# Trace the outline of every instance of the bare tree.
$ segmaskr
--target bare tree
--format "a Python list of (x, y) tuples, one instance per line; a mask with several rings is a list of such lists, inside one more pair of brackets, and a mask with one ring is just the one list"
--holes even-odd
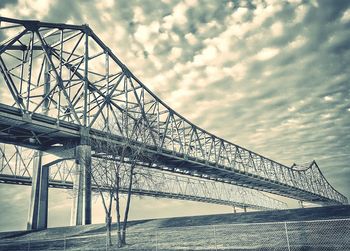
[[(133, 145), (130, 141), (126, 140), (118, 144), (114, 144), (112, 140), (106, 140), (102, 142), (94, 139), (92, 142), (95, 150), (92, 172), (92, 178), (101, 197), (106, 216), (106, 232), (108, 240), (108, 244), (112, 245), (111, 236), (111, 217), (112, 199), (115, 199), (115, 204), (117, 235), (117, 246), (120, 247), (126, 245), (126, 233), (129, 214), (131, 204), (131, 200), (133, 185), (138, 179), (137, 175), (151, 174), (148, 172), (143, 172), (137, 173), (136, 170), (139, 164), (146, 165), (151, 163), (143, 152), (140, 146)], [(121, 193), (126, 191), (126, 202), (124, 211), (121, 205)], [(121, 221), (121, 216), (124, 215), (123, 221)]]
[(131, 157), (131, 161), (128, 169), (129, 169), (127, 173), (128, 173), (127, 198), (125, 207), (123, 224), (122, 227), (122, 235), (121, 237), (122, 245), (126, 245), (126, 232), (130, 207), (132, 192), (132, 188), (136, 178), (136, 174), (135, 169), (137, 161), (138, 160), (142, 159), (142, 152), (140, 148), (136, 148), (138, 149), (132, 151)]
[(96, 186), (96, 188), (102, 200), (103, 207), (105, 212), (106, 236), (108, 246), (112, 246), (111, 232), (112, 230), (112, 204), (114, 196), (114, 175), (111, 171), (110, 165), (113, 164), (106, 160), (98, 158), (94, 158), (92, 162), (92, 173), (91, 177)]
[(117, 246), (122, 248), (121, 225), (120, 197), (121, 181), (121, 170), (124, 160), (125, 150), (125, 146), (120, 147), (107, 141), (108, 142), (103, 142), (96, 140), (92, 140), (92, 144), (94, 145), (95, 153), (92, 170), (92, 178), (102, 199), (103, 206), (105, 211), (106, 219), (105, 221), (106, 225), (106, 233), (109, 245), (112, 245), (111, 235), (112, 221), (112, 205), (114, 199), (116, 203), (115, 206), (117, 222)]
[[(111, 214), (113, 199), (115, 200), (115, 204), (117, 235), (117, 246), (120, 247), (126, 245), (126, 232), (131, 202), (133, 184), (137, 181), (137, 174), (135, 170), (138, 166), (150, 165), (152, 158), (146, 154), (144, 143), (150, 140), (150, 135), (146, 133), (143, 116), (138, 112), (131, 110), (136, 108), (127, 107), (125, 112), (120, 115), (116, 114), (111, 110), (110, 112), (115, 116), (108, 116), (108, 113), (103, 115), (100, 120), (95, 123), (95, 127), (104, 132), (103, 139), (100, 138), (98, 134), (94, 135), (92, 133), (91, 141), (94, 151), (93, 157), (92, 178), (101, 197), (106, 216), (106, 230), (109, 246), (112, 243), (111, 238)], [(127, 192), (124, 211), (122, 211), (121, 200), (121, 192)], [(114, 139), (119, 135), (117, 144)], [(120, 220), (122, 215), (124, 215), (123, 221)], [(143, 175), (147, 172), (143, 172)]]

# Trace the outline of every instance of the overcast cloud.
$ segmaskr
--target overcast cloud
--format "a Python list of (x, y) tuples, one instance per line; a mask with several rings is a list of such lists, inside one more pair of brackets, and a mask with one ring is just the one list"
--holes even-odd
[[(280, 1), (194, 1), (157, 1), (107, 0), (71, 1), (67, 0), (31, 1), (14, 1), (1, 1), (0, 6), (0, 15), (13, 18), (34, 19), (51, 22), (82, 24), (87, 23), (133, 72), (156, 94), (178, 112), (199, 126), (221, 137), (289, 166), (295, 163), (305, 163), (316, 160), (328, 181), (339, 191), (350, 198), (350, 133), (350, 1)], [(10, 211), (12, 202), (3, 198), (5, 186), (0, 186), (2, 204)], [(134, 210), (134, 217), (141, 216), (141, 208)], [(166, 205), (168, 201), (157, 201), (158, 205)], [(183, 202), (177, 202), (179, 206), (190, 205)], [(172, 210), (169, 215), (176, 215)]]

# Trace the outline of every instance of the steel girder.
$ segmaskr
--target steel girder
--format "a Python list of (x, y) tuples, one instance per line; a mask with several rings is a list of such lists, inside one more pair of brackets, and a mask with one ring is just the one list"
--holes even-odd
[[(171, 174), (138, 166), (132, 191), (133, 195), (139, 195), (195, 201), (246, 208), (250, 208), (258, 210), (283, 209), (287, 208), (286, 204), (276, 199), (272, 198), (261, 192), (254, 190), (237, 186), (201, 179), (180, 175)], [(0, 183), (26, 185), (30, 185), (32, 180), (33, 166), (33, 162), (35, 150), (6, 144), (0, 144)], [(45, 164), (49, 169), (49, 184), (51, 187), (72, 189), (73, 185), (73, 177), (76, 170), (74, 161), (70, 159), (54, 159)], [(102, 177), (99, 173), (98, 164), (94, 165), (97, 159), (93, 157), (92, 168), (94, 177)], [(128, 185), (128, 178), (122, 179), (121, 191), (126, 193)], [(95, 182), (99, 182), (99, 179), (93, 179), (93, 189), (96, 190), (97, 186)], [(46, 153), (46, 159), (52, 157)]]
[(231, 183), (298, 199), (323, 204), (347, 204), (347, 198), (334, 189), (324, 177), (315, 162), (306, 170), (291, 168), (218, 137), (196, 126), (174, 111), (147, 88), (116, 56), (86, 24), (81, 26), (18, 20), (0, 17), (2, 25), (0, 32), (8, 39), (0, 44), (0, 68), (4, 81), (1, 87), (1, 104), (12, 104), (14, 110), (7, 105), (1, 105), (2, 119), (0, 123), (0, 141), (46, 150), (57, 144), (64, 145), (68, 142), (86, 140), (90, 137), (95, 137), (105, 141), (104, 132), (113, 133), (116, 144), (126, 139), (138, 147), (142, 146), (145, 152), (152, 153), (156, 163), (155, 168)]

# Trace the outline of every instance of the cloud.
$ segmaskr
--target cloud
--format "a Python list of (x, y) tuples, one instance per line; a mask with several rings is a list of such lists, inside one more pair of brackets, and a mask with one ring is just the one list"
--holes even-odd
[(4, 0), (0, 2), (0, 8), (3, 8), (7, 6), (8, 5), (16, 5), (18, 1), (16, 0), (15, 1), (11, 0)]
[(343, 14), (341, 18), (341, 22), (346, 23), (348, 23), (350, 20), (350, 9), (347, 9)]
[(265, 48), (259, 52), (256, 56), (256, 59), (262, 61), (268, 60), (272, 58), (278, 54), (279, 50), (278, 48)]

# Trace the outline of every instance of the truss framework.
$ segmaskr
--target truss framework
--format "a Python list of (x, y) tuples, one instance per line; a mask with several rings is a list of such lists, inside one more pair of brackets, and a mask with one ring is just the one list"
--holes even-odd
[[(116, 56), (87, 25), (81, 26), (18, 20), (0, 17), (1, 25), (0, 32), (8, 39), (0, 44), (0, 68), (4, 81), (1, 85), (1, 104), (10, 104), (21, 113), (27, 124), (38, 114), (42, 114), (46, 121), (54, 119), (57, 127), (66, 124), (77, 126), (82, 140), (91, 136), (89, 132), (97, 131), (103, 136), (103, 132), (111, 132), (117, 137), (124, 138), (143, 146), (145, 151), (150, 151), (157, 155), (158, 165), (166, 169), (176, 170), (184, 174), (197, 175), (209, 179), (214, 177), (217, 181), (233, 183), (290, 197), (328, 204), (347, 204), (347, 199), (332, 187), (322, 174), (314, 160), (306, 170), (288, 167), (216, 136), (196, 126), (173, 110), (148, 89)], [(48, 149), (59, 141), (53, 133), (27, 128), (23, 125), (9, 125), (4, 122), (0, 128), (0, 141), (9, 143), (9, 136), (13, 137), (12, 143), (29, 145), (34, 148)], [(20, 134), (23, 128), (28, 129), (21, 137), (14, 136)]]
[[(224, 205), (250, 208), (260, 210), (279, 209), (283, 209), (287, 208), (287, 204), (270, 197), (261, 192), (246, 188), (207, 180), (166, 173), (159, 171), (151, 170), (138, 166), (132, 193), (135, 195), (139, 195), (195, 201)], [(13, 184), (30, 185), (32, 177), (34, 156), (35, 150), (25, 148), (6, 144), (0, 144), (0, 182)], [(76, 170), (76, 162), (69, 159), (55, 159), (43, 165), (49, 166), (49, 183), (51, 187), (64, 188), (72, 189), (73, 185), (74, 173)], [(127, 192), (128, 183), (128, 179), (123, 179), (121, 184), (122, 192)], [(99, 177), (99, 171), (93, 160), (92, 164), (93, 176)], [(50, 155), (46, 155), (45, 159), (50, 158)], [(93, 181), (93, 188), (97, 187)]]

